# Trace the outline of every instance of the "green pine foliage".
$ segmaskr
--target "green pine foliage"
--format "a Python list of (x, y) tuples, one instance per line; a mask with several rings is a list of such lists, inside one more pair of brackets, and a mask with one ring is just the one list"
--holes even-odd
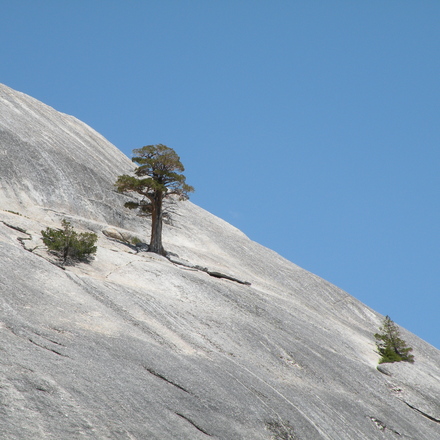
[(67, 264), (68, 262), (87, 261), (96, 253), (97, 249), (96, 245), (97, 235), (93, 233), (77, 233), (68, 221), (64, 219), (62, 221), (62, 229), (47, 228), (41, 231), (44, 243), (52, 253), (56, 255), (61, 261), (63, 265)]
[(162, 144), (149, 145), (133, 150), (134, 156), (131, 160), (139, 166), (134, 171), (134, 175), (122, 175), (118, 177), (115, 185), (119, 193), (127, 193), (134, 192), (143, 197), (137, 201), (126, 202), (124, 206), (130, 209), (137, 209), (139, 214), (143, 216), (151, 216), (152, 221), (149, 251), (163, 255), (167, 254), (162, 244), (163, 200), (172, 195), (178, 196), (180, 200), (187, 200), (190, 192), (194, 192), (194, 188), (186, 183), (186, 177), (182, 174), (185, 169), (178, 155), (173, 149)]
[(393, 322), (389, 316), (386, 316), (380, 329), (380, 333), (376, 333), (374, 336), (376, 340), (377, 351), (381, 356), (379, 363), (390, 363), (403, 361), (413, 363), (414, 361), (414, 356), (410, 353), (413, 349), (407, 346), (406, 342), (400, 338), (400, 333), (397, 325)]

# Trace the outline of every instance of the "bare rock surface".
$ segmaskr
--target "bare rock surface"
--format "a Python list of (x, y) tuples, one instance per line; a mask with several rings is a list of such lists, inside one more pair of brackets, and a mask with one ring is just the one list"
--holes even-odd
[[(1, 345), (0, 368), (0, 437), (10, 440), (37, 439), (268, 439), (325, 440), (393, 439), (440, 440), (440, 351), (401, 328), (403, 338), (413, 347), (416, 363), (382, 364), (378, 371), (373, 335), (384, 318), (337, 287), (287, 261), (274, 252), (248, 239), (242, 232), (190, 202), (169, 202), (170, 221), (164, 227), (164, 244), (171, 258), (140, 251), (131, 242), (134, 237), (148, 242), (149, 222), (123, 209), (124, 197), (114, 192), (115, 177), (132, 169), (131, 161), (95, 131), (71, 116), (64, 115), (28, 96), (0, 84), (0, 323)], [(92, 263), (59, 268), (41, 242), (41, 229), (58, 226), (65, 217), (79, 230), (98, 233), (98, 253)]]

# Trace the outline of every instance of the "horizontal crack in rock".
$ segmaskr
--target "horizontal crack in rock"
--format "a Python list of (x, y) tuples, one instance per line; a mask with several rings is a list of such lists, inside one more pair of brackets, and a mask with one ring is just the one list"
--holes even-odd
[(31, 236), (26, 230), (20, 227), (12, 225), (4, 221), (2, 221), (3, 224), (8, 227), (17, 231), (28, 235)]
[(30, 342), (35, 345), (39, 347), (54, 353), (60, 356), (65, 357), (70, 357), (54, 349), (47, 347), (36, 342), (30, 338), (28, 338), (29, 342)]
[(222, 278), (239, 283), (245, 285), (251, 285), (251, 283), (247, 281), (243, 281), (234, 277), (215, 271), (206, 270), (206, 274), (207, 273), (211, 276), (217, 278)]
[(204, 272), (213, 277), (226, 279), (241, 284), (250, 286), (251, 284), (250, 282), (241, 280), (232, 276), (217, 271), (213, 271), (205, 267), (204, 267), (180, 260), (175, 259), (171, 255), (167, 255), (168, 260), (174, 264)]
[(179, 389), (187, 393), (192, 395), (192, 393), (187, 390), (183, 387), (168, 379), (164, 376), (162, 374), (158, 373), (152, 369), (148, 367), (144, 366), (145, 370), (149, 372), (149, 373), (162, 380)]
[(208, 436), (213, 436), (210, 434), (202, 428), (200, 427), (190, 419), (182, 414), (176, 412), (175, 414), (180, 417), (187, 421), (188, 422), (193, 426), (199, 431)]
[(433, 422), (440, 423), (440, 419), (438, 419), (422, 411), (421, 410), (405, 401), (403, 402), (412, 409), (416, 411)]

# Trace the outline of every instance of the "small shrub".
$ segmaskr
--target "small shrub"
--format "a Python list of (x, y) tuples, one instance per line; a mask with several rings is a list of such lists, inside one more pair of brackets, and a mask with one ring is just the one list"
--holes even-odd
[(136, 246), (142, 243), (142, 240), (137, 237), (133, 236), (130, 240), (130, 244), (133, 244), (131, 245)]
[(63, 265), (67, 264), (68, 261), (88, 261), (97, 251), (96, 243), (97, 239), (97, 235), (93, 233), (77, 233), (68, 221), (64, 219), (62, 222), (62, 229), (45, 228), (46, 230), (41, 231), (44, 243), (52, 253), (53, 253), (61, 260)]
[(404, 361), (412, 363), (414, 362), (414, 356), (410, 353), (413, 348), (407, 347), (406, 342), (400, 338), (400, 333), (397, 325), (393, 322), (389, 316), (386, 316), (380, 329), (381, 333), (377, 333), (374, 335), (378, 352), (381, 356), (379, 363), (390, 363)]

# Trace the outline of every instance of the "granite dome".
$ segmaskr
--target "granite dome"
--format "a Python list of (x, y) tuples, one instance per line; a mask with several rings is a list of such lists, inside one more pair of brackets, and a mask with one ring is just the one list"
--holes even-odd
[[(94, 130), (71, 116), (65, 115), (28, 96), (0, 84), (0, 285), (1, 297), (0, 326), (1, 338), (0, 375), (0, 437), (7, 439), (270, 439), (289, 434), (296, 440), (397, 439), (431, 440), (440, 438), (440, 351), (402, 328), (402, 336), (414, 350), (416, 363), (385, 364), (378, 370), (373, 336), (383, 317), (337, 287), (291, 263), (274, 252), (248, 239), (242, 232), (190, 202), (169, 202), (170, 220), (164, 227), (164, 246), (172, 255), (171, 259), (138, 251), (123, 240), (134, 236), (147, 241), (148, 224), (122, 207), (124, 199), (112, 186), (117, 175), (131, 171), (132, 162)], [(99, 236), (97, 257), (90, 263), (62, 268), (55, 265), (41, 244), (41, 229), (58, 226), (65, 217), (79, 230), (95, 231)]]

